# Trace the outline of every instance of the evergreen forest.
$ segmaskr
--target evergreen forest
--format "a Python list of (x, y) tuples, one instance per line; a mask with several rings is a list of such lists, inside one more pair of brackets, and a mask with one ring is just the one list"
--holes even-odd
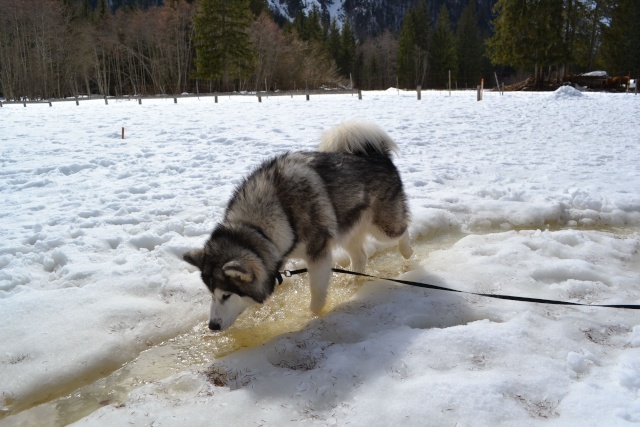
[[(79, 96), (117, 96), (335, 88), (386, 89), (390, 87), (411, 88), (474, 88), (482, 78), (493, 82), (494, 75), (509, 82), (531, 77), (539, 88), (552, 81), (560, 83), (565, 75), (605, 69), (610, 75), (637, 78), (640, 71), (640, 1), (632, 0), (321, 0), (306, 2), (291, 0), (0, 0), (0, 99), (46, 99)], [(340, 16), (331, 16), (330, 9), (341, 3)]]

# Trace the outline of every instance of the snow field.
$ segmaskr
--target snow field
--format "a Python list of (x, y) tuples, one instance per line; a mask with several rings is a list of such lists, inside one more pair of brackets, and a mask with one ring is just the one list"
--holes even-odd
[[(206, 320), (209, 300), (196, 272), (179, 259), (183, 252), (202, 243), (222, 214), (235, 185), (266, 157), (290, 150), (313, 149), (322, 131), (346, 119), (367, 119), (386, 129), (402, 149), (397, 161), (410, 199), (413, 238), (465, 234), (453, 246), (414, 258), (404, 278), (467, 290), (596, 303), (640, 303), (640, 209), (639, 124), (630, 119), (639, 113), (638, 99), (630, 95), (580, 94), (567, 89), (546, 94), (487, 94), (479, 104), (472, 92), (445, 93), (427, 92), (419, 103), (412, 92), (364, 92), (362, 102), (351, 96), (270, 97), (259, 103), (252, 97), (173, 100), (101, 103), (7, 106), (0, 111), (0, 131), (4, 136), (0, 159), (0, 343), (1, 406), (6, 412), (68, 393), (111, 372), (147, 348), (189, 331)], [(576, 424), (592, 425), (640, 423), (640, 319), (634, 311), (532, 305), (422, 290), (372, 281), (320, 318), (255, 348), (231, 353), (211, 364), (188, 369), (135, 390), (126, 400), (112, 402), (77, 423), (93, 425), (136, 423), (207, 425), (213, 420), (232, 425), (274, 424), (287, 425), (304, 420), (312, 424), (435, 425), (460, 422), (466, 425)], [(0, 420), (0, 425), (58, 423), (66, 416), (49, 403)], [(284, 299), (279, 314), (305, 309), (306, 301)], [(398, 274), (404, 270), (398, 254)]]

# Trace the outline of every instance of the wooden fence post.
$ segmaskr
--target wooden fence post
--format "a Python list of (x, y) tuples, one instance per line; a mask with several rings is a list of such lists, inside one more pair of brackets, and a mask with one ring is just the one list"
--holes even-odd
[(177, 104), (177, 96), (174, 96), (174, 104)]
[(105, 105), (109, 105), (108, 104), (107, 96), (104, 96), (104, 99)]
[(120, 139), (125, 139), (125, 129), (126, 128), (122, 127), (122, 134), (121, 132), (122, 138)]
[(416, 89), (417, 91), (417, 100), (421, 100), (421, 85), (418, 85)]
[(261, 103), (262, 101), (261, 97), (259, 94), (257, 97), (259, 102)]
[(79, 100), (77, 94), (75, 97), (76, 105), (79, 106)]
[(138, 102), (140, 106), (142, 103), (142, 98), (141, 96), (138, 98)]
[(358, 99), (361, 100), (362, 100), (362, 90), (360, 89), (358, 89)]
[(306, 100), (309, 101), (310, 100), (310, 96), (307, 92), (306, 96)]
[(216, 95), (214, 96), (215, 100), (215, 103), (218, 103), (218, 95)]

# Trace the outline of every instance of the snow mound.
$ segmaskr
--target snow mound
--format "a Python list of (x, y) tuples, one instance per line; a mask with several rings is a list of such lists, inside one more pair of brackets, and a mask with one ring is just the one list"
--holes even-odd
[(605, 71), (591, 71), (593, 72), (583, 73), (582, 76), (591, 77), (603, 77), (607, 76), (607, 72)]
[(580, 91), (571, 86), (562, 86), (555, 91), (554, 90), (553, 97), (557, 99), (570, 98), (582, 97), (584, 95)]

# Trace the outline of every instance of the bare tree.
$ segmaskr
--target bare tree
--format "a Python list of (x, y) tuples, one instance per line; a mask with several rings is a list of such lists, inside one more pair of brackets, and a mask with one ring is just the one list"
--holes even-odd
[(398, 46), (398, 40), (391, 32), (385, 31), (382, 35), (366, 40), (362, 45), (358, 46), (357, 54), (361, 59), (361, 66), (359, 79), (364, 89), (385, 89), (396, 85)]
[(272, 84), (275, 84), (281, 88), (285, 87), (289, 83), (283, 80), (287, 74), (285, 67), (289, 67), (293, 65), (286, 59), (291, 57), (291, 47), (281, 30), (269, 16), (263, 13), (253, 24), (251, 28), (251, 35), (252, 45), (256, 55), (255, 80), (256, 91), (265, 79)]
[(6, 97), (48, 98), (63, 91), (58, 76), (64, 72), (67, 45), (63, 42), (65, 38), (60, 36), (67, 28), (68, 23), (64, 9), (60, 3), (54, 0), (34, 0), (27, 2), (16, 2), (9, 0), (0, 0), (0, 88)]

